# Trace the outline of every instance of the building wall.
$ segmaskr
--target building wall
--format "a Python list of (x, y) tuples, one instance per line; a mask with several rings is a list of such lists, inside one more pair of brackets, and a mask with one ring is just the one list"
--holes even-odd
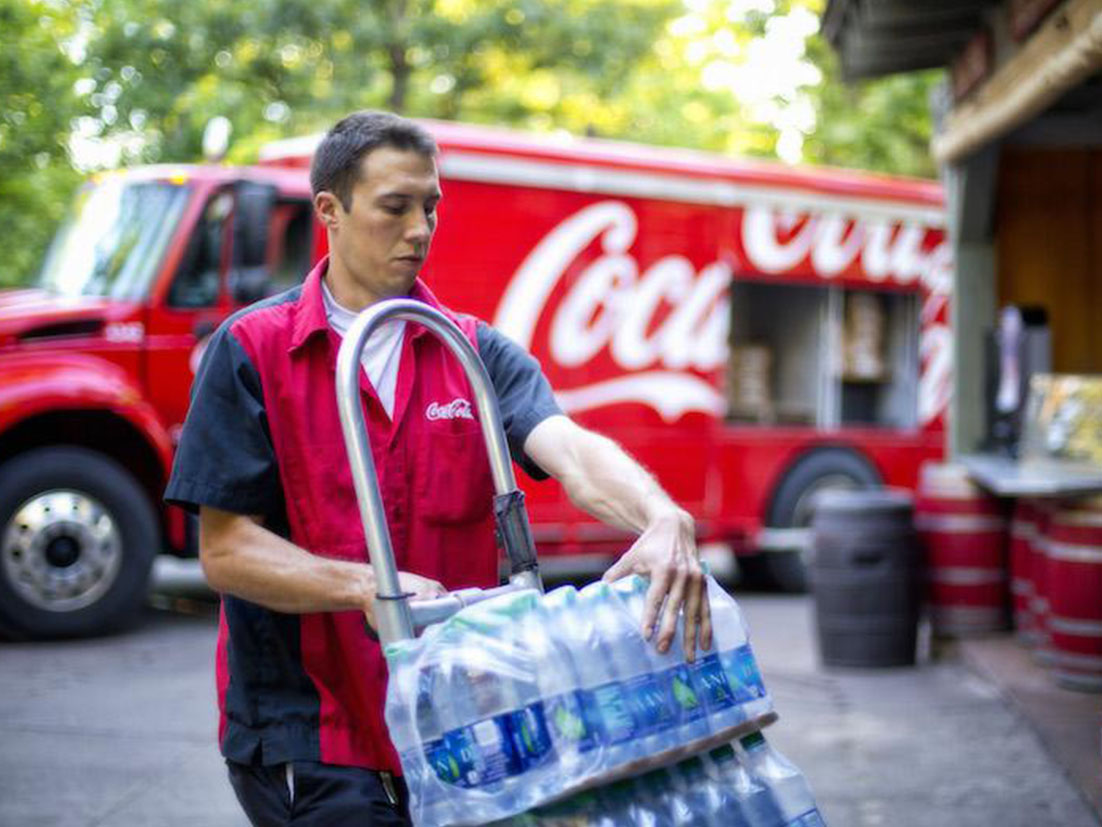
[(999, 164), (995, 218), (997, 299), (1000, 306), (1013, 303), (1043, 306), (1048, 312), (1052, 333), (1054, 371), (1068, 373), (1102, 373), (1102, 149), (1054, 149), (1030, 147), (1004, 147)]

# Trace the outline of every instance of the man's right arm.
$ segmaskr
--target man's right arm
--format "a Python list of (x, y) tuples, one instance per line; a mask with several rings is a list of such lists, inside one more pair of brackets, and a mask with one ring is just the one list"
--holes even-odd
[[(353, 561), (337, 560), (314, 555), (263, 527), (259, 517), (240, 515), (203, 505), (200, 509), (200, 563), (211, 588), (284, 613), (303, 613), (354, 610), (364, 611), (371, 626), (375, 626), (374, 604), (377, 580), (370, 565)], [(403, 590), (421, 598), (435, 597), (445, 593), (442, 585), (435, 581), (402, 571), (399, 578)]]
[(240, 515), (203, 505), (200, 509), (199, 551), (202, 569), (210, 586), (218, 592), (225, 592), (280, 612), (299, 613), (361, 609), (369, 612), (375, 596), (375, 578), (371, 567), (364, 564), (315, 556), (263, 527), (259, 517)]

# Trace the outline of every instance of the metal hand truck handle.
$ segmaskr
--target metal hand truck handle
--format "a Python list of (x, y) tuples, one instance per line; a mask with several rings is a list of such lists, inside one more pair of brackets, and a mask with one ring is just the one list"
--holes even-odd
[[(458, 327), (441, 312), (412, 299), (395, 299), (378, 302), (361, 312), (346, 334), (338, 353), (336, 386), (338, 410), (369, 554), (377, 581), (376, 616), (380, 641), (386, 643), (415, 637), (416, 630), (449, 617), (465, 605), (517, 588), (542, 588), (534, 546), (522, 492), (517, 487), (498, 406), (488, 374), (474, 347)], [(493, 504), (499, 544), (503, 546), (511, 565), (510, 584), (493, 589), (463, 589), (433, 600), (411, 601), (411, 595), (401, 590), (360, 398), (361, 353), (370, 336), (386, 322), (400, 319), (421, 324), (438, 337), (461, 362), (474, 393), (496, 493)]]

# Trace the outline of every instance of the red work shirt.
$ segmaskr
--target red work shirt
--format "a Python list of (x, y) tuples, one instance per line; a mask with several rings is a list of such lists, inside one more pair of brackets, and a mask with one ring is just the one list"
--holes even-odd
[[(195, 509), (201, 505), (263, 517), (265, 526), (316, 555), (366, 562), (366, 546), (335, 401), (335, 363), (341, 340), (327, 322), (320, 283), (328, 261), (323, 260), (300, 287), (231, 316), (213, 337), (196, 380), (166, 500)], [(219, 734), (223, 753), (232, 760), (270, 764), (303, 759), (401, 772), (383, 718), (387, 671), (379, 644), (367, 636), (361, 611), (287, 615), (225, 594), (221, 614), (217, 668), (221, 720)], [(472, 393), (460, 363), (435, 336), (411, 322), (403, 339), (392, 420), (386, 413), (366, 375), (361, 373), (361, 395), (397, 568), (439, 580), (448, 588), (495, 586), (498, 579), (492, 508), (492, 481)], [(440, 305), (420, 281), (410, 296), (446, 313), (481, 352), (501, 401), (502, 417), (514, 456), (533, 477), (546, 476), (519, 450), (531, 428), (558, 409), (535, 360), (473, 317), (455, 314)]]

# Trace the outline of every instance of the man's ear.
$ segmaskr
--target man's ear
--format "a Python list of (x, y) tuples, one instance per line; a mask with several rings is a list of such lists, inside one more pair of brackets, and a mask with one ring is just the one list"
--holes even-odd
[(321, 191), (314, 196), (313, 203), (316, 217), (319, 222), (329, 230), (335, 230), (339, 228), (343, 216), (345, 212), (338, 197), (334, 193), (327, 191)]

